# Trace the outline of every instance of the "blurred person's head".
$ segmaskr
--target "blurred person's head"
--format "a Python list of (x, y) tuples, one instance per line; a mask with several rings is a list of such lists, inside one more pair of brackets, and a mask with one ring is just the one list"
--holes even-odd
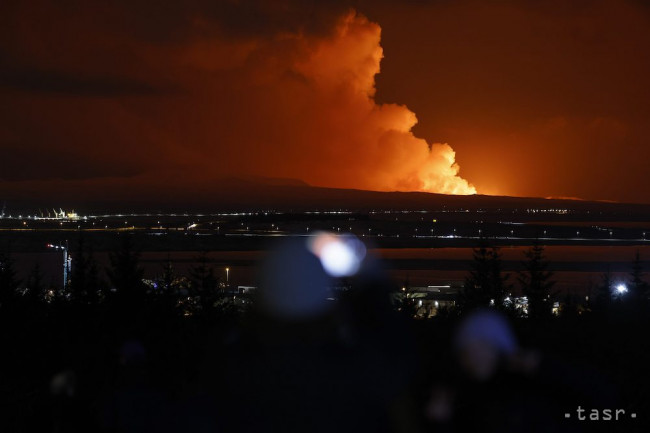
[(453, 391), (449, 388), (444, 386), (434, 386), (431, 391), (431, 393), (425, 407), (425, 417), (431, 422), (444, 424), (445, 423), (449, 423), (453, 417), (454, 395)]
[(65, 370), (58, 373), (53, 376), (50, 382), (50, 391), (53, 396), (74, 397), (76, 393), (77, 389), (77, 377), (74, 371), (70, 370)]
[(332, 308), (331, 291), (331, 280), (318, 257), (309, 249), (307, 240), (302, 237), (284, 239), (269, 251), (261, 266), (261, 285), (259, 293), (259, 301), (263, 312), (273, 318), (290, 321), (297, 321), (315, 319), (324, 315)]
[(454, 347), (461, 367), (471, 378), (477, 381), (487, 381), (497, 372), (503, 359), (512, 355), (517, 349), (516, 339), (505, 317), (493, 310), (480, 310), (469, 315), (460, 323), (454, 338)]
[(143, 345), (140, 341), (136, 340), (127, 340), (121, 345), (119, 352), (119, 361), (121, 365), (126, 366), (140, 366), (145, 363), (146, 359), (146, 351)]

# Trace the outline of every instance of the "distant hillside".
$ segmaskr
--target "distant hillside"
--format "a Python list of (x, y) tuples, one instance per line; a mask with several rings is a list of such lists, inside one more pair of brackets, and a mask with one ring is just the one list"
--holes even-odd
[(190, 187), (175, 187), (172, 183), (169, 187), (144, 190), (125, 189), (106, 191), (84, 191), (85, 195), (67, 198), (64, 193), (58, 194), (56, 198), (34, 195), (30, 197), (16, 197), (7, 199), (7, 212), (30, 211), (47, 208), (57, 208), (74, 209), (80, 212), (99, 211), (141, 212), (146, 211), (210, 212), (236, 210), (260, 210), (269, 209), (285, 211), (324, 210), (342, 209), (359, 211), (378, 210), (473, 210), (500, 211), (534, 209), (570, 209), (578, 211), (623, 215), (641, 217), (650, 216), (650, 204), (629, 204), (576, 200), (477, 195), (469, 196), (450, 195), (419, 192), (385, 192), (315, 187), (298, 180), (246, 177), (242, 178), (227, 178), (211, 184), (197, 184)]

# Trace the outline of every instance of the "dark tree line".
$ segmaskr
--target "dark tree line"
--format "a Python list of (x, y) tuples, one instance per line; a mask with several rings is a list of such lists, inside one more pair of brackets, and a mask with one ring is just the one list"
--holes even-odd
[(187, 275), (179, 275), (175, 270), (170, 257), (162, 264), (160, 274), (151, 280), (144, 279), (144, 269), (141, 264), (140, 252), (135, 244), (133, 234), (121, 233), (116, 241), (114, 250), (109, 253), (109, 262), (107, 267), (99, 266), (92, 246), (81, 231), (79, 235), (71, 250), (72, 263), (65, 287), (59, 287), (45, 283), (43, 273), (39, 265), (36, 263), (24, 281), (18, 279), (13, 260), (9, 250), (0, 253), (0, 309), (7, 308), (19, 301), (23, 303), (39, 303), (75, 305), (113, 305), (121, 310), (135, 312), (150, 304), (158, 308), (178, 311), (187, 316), (202, 313), (212, 309), (221, 309), (226, 293), (224, 284), (216, 274), (207, 251), (201, 251), (195, 259), (195, 265), (189, 269)]
[(16, 272), (14, 268), (14, 263), (10, 251), (0, 253), (0, 308), (15, 301), (17, 296), (17, 292), (20, 285), (21, 281), (17, 279)]
[(490, 246), (485, 238), (481, 238), (478, 248), (474, 248), (472, 268), (465, 280), (461, 302), (462, 308), (467, 309), (472, 309), (483, 307), (494, 306), (499, 309), (503, 309), (513, 285), (509, 283), (510, 274), (503, 272), (502, 267), (501, 253), (498, 247)]
[[(181, 311), (183, 315), (195, 315), (214, 309), (228, 308), (224, 282), (217, 277), (207, 251), (200, 252), (186, 275), (176, 273), (171, 257), (162, 263), (159, 275), (146, 283), (138, 249), (131, 234), (123, 233), (118, 236), (115, 249), (109, 254), (109, 266), (104, 269), (97, 263), (92, 246), (80, 231), (72, 253), (73, 260), (71, 271), (66, 286), (61, 290), (54, 290), (44, 282), (41, 268), (36, 263), (23, 282), (17, 277), (10, 249), (0, 252), (0, 308), (19, 301), (23, 302), (67, 302), (80, 305), (94, 305), (110, 302), (136, 311), (149, 303), (172, 310)], [(512, 315), (520, 314), (523, 310), (515, 308), (513, 292), (518, 288), (520, 295), (527, 297), (526, 316), (535, 319), (544, 319), (551, 315), (553, 304), (559, 300), (553, 289), (555, 284), (543, 244), (536, 240), (524, 254), (524, 259), (515, 277), (503, 269), (502, 253), (498, 247), (490, 244), (488, 239), (482, 238), (473, 252), (473, 260), (461, 291), (458, 306), (461, 312), (483, 307), (493, 307)], [(649, 303), (650, 291), (638, 250), (625, 285), (629, 293), (618, 293), (616, 286), (622, 281), (615, 281), (610, 271), (604, 272), (593, 297), (588, 296), (587, 302), (579, 305), (571, 292), (564, 297), (562, 311), (566, 314), (577, 314), (580, 309), (605, 314), (618, 304), (631, 309), (645, 309)], [(400, 306), (407, 314), (416, 307), (403, 302)]]
[(518, 280), (523, 293), (528, 299), (528, 316), (534, 319), (541, 319), (546, 318), (551, 315), (553, 303), (552, 295), (551, 291), (556, 282), (552, 280), (552, 273), (548, 269), (549, 263), (545, 256), (544, 252), (545, 248), (537, 239), (530, 248), (524, 252), (526, 259), (523, 263), (523, 270), (518, 273)]
[(623, 279), (615, 279), (608, 268), (602, 275), (600, 282), (597, 287), (596, 294), (592, 304), (593, 310), (599, 314), (609, 314), (621, 309), (629, 313), (639, 314), (643, 314), (650, 305), (650, 285), (646, 280), (646, 274), (643, 268), (639, 251), (637, 249), (627, 278)]
[(99, 267), (94, 257), (92, 246), (86, 244), (85, 236), (80, 232), (74, 256), (74, 263), (72, 267), (67, 289), (73, 301), (84, 304), (91, 304), (96, 303), (102, 299), (102, 280)]
[[(487, 239), (482, 238), (474, 250), (471, 268), (465, 280), (459, 301), (460, 311), (468, 311), (478, 308), (492, 307), (503, 310), (507, 313), (516, 314), (513, 303), (509, 301), (514, 285), (510, 283), (510, 274), (503, 271), (502, 258), (499, 248), (490, 245)], [(615, 280), (609, 270), (602, 274), (600, 283), (596, 287), (595, 296), (591, 297), (587, 296), (582, 310), (599, 314), (609, 313), (615, 307), (622, 307), (628, 312), (643, 313), (650, 304), (650, 285), (646, 280), (646, 275), (641, 262), (640, 254), (637, 250), (627, 279)], [(545, 247), (537, 239), (524, 254), (524, 260), (516, 277), (521, 294), (527, 298), (527, 316), (533, 319), (544, 319), (551, 316), (554, 303), (559, 300), (558, 295), (553, 289), (555, 285), (553, 274), (549, 269), (549, 262), (545, 255)], [(577, 315), (580, 308), (573, 293), (569, 292), (563, 299), (561, 311), (564, 316)]]
[[(503, 271), (502, 256), (498, 247), (490, 246), (487, 239), (483, 238), (479, 242), (479, 246), (474, 249), (472, 267), (466, 279), (461, 293), (460, 306), (461, 310), (466, 311), (482, 307), (493, 307), (513, 314), (517, 313), (511, 298), (514, 284), (510, 283), (510, 274)], [(517, 280), (523, 296), (528, 299), (527, 308), (529, 317), (537, 319), (550, 316), (553, 303), (551, 289), (555, 283), (552, 279), (552, 274), (548, 269), (549, 264), (544, 254), (544, 245), (536, 241), (524, 254), (526, 259), (522, 264), (522, 268), (517, 274)]]

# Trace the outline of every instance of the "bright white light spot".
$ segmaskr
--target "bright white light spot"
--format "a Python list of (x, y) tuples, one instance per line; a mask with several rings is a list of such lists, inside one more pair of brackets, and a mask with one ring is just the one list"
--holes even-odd
[(326, 233), (320, 233), (310, 244), (310, 248), (315, 255), (319, 258), (324, 269), (328, 274), (334, 277), (344, 277), (354, 275), (359, 269), (366, 252), (365, 247), (359, 240), (351, 236), (339, 236)]
[(321, 261), (325, 269), (330, 275), (338, 277), (350, 275), (354, 274), (358, 270), (359, 262), (352, 249), (343, 243), (339, 242), (331, 242), (324, 246), (321, 251)]
[(619, 284), (616, 288), (617, 293), (622, 294), (626, 293), (628, 290), (625, 284)]

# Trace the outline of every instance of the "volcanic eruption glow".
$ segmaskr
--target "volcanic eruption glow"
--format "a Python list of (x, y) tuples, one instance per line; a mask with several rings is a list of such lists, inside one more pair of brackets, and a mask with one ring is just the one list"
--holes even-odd
[[(83, 190), (89, 179), (108, 190), (118, 185), (154, 189), (172, 179), (176, 185), (218, 185), (220, 179), (239, 175), (299, 179), (316, 186), (389, 191), (424, 191), (454, 194), (474, 194), (477, 190), (460, 176), (453, 149), (448, 144), (430, 143), (413, 135), (412, 128), (418, 122), (415, 114), (403, 105), (376, 102), (375, 80), (383, 54), (380, 26), (353, 11), (339, 14), (318, 31), (288, 26), (232, 34), (219, 20), (181, 19), (173, 24), (183, 28), (176, 40), (155, 39), (137, 32), (121, 34), (121, 50), (103, 52), (84, 64), (82, 77), (101, 77), (77, 81), (77, 59), (85, 58), (84, 53), (96, 49), (84, 41), (103, 40), (113, 33), (115, 23), (101, 19), (99, 11), (80, 3), (81, 13), (98, 18), (84, 40), (78, 40), (80, 21), (51, 5), (51, 11), (68, 31), (51, 33), (49, 25), (34, 25), (29, 28), (43, 40), (57, 39), (58, 43), (46, 49), (37, 44), (27, 48), (31, 61), (68, 79), (49, 92), (10, 92), (6, 105), (15, 107), (5, 136), (21, 138), (6, 156), (4, 175), (5, 181), (31, 181), (34, 189)], [(75, 155), (75, 178), (64, 178), (47, 163), (33, 180), (14, 168), (24, 155), (34, 154)], [(127, 50), (137, 62), (119, 61)], [(49, 143), (57, 137), (57, 152), (42, 143)], [(17, 39), (24, 29), (16, 28)]]

